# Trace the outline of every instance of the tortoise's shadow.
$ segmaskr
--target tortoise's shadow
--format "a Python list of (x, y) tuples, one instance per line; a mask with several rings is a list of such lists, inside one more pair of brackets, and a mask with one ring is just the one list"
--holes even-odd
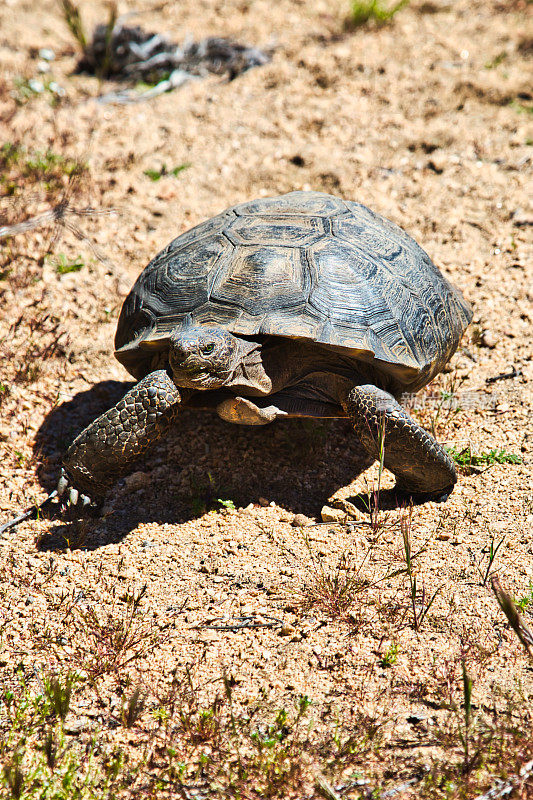
[[(327, 420), (290, 420), (257, 427), (237, 426), (220, 420), (215, 413), (182, 409), (175, 426), (133, 470), (141, 473), (133, 485), (128, 479), (119, 482), (109, 494), (102, 518), (68, 522), (56, 511), (54, 516), (59, 522), (39, 542), (40, 549), (63, 549), (67, 546), (93, 549), (122, 539), (142, 522), (181, 523), (194, 519), (211, 510), (260, 504), (271, 503), (293, 512), (316, 518), (328, 498), (340, 488), (350, 484), (371, 462), (357, 440), (347, 419)], [(133, 384), (114, 381), (104, 381), (54, 408), (46, 418), (37, 434), (35, 446), (40, 464), (37, 473), (42, 486), (49, 492), (54, 488), (59, 472), (62, 454), (79, 432), (120, 398)]]

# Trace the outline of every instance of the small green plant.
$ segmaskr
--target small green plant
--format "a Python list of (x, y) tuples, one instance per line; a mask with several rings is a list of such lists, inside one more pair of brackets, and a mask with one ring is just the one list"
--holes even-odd
[(85, 263), (80, 255), (73, 259), (69, 259), (65, 254), (58, 254), (54, 261), (56, 272), (61, 275), (67, 274), (72, 272), (76, 272), (82, 269)]
[(236, 508), (235, 504), (234, 503), (231, 499), (222, 499), (218, 498), (217, 501), (220, 505), (226, 509), (231, 510), (235, 510)]
[(371, 21), (379, 25), (385, 24), (399, 11), (409, 3), (409, 0), (400, 0), (392, 4), (388, 4), (382, 0), (351, 0), (351, 7), (349, 19), (350, 24), (354, 27), (359, 27)]
[[(94, 756), (94, 740), (83, 753), (66, 741), (63, 720), (66, 715), (70, 699), (69, 692), (77, 678), (71, 672), (65, 676), (57, 675), (45, 681), (45, 692), (37, 693), (28, 687), (20, 672), (17, 686), (0, 694), (0, 715), (2, 735), (0, 739), (0, 754), (2, 761), (0, 772), (0, 797), (17, 800), (93, 800), (97, 797), (103, 800), (111, 800), (119, 789), (127, 785), (130, 780), (120, 763), (117, 768), (115, 759), (101, 759), (98, 763)], [(50, 723), (50, 716), (56, 716), (60, 722)], [(130, 764), (127, 772), (132, 773)]]
[(112, 72), (113, 64), (112, 50), (113, 36), (117, 20), (118, 14), (117, 6), (115, 2), (108, 3), (108, 18), (105, 29), (105, 47), (102, 59), (96, 71), (97, 76), (101, 79), (105, 78)]
[(206, 513), (214, 513), (222, 507), (228, 510), (235, 510), (236, 508), (234, 501), (223, 497), (217, 497), (217, 495), (225, 493), (226, 488), (222, 486), (217, 486), (211, 473), (207, 472), (207, 483), (204, 476), (199, 477), (191, 482), (192, 495), (190, 499), (190, 507), (192, 514), (196, 517), (201, 516)]
[(391, 667), (397, 662), (397, 658), (399, 647), (396, 642), (392, 642), (389, 646), (387, 650), (383, 655), (380, 660), (380, 665), (384, 668)]
[(499, 65), (507, 59), (508, 55), (506, 51), (500, 51), (494, 58), (484, 64), (486, 69), (493, 69)]
[(20, 187), (28, 181), (34, 183), (43, 183), (47, 189), (64, 189), (64, 176), (73, 177), (81, 174), (87, 171), (87, 164), (75, 159), (64, 156), (49, 149), (45, 151), (30, 150), (19, 144), (7, 142), (0, 149), (0, 184), (4, 186), (8, 194), (15, 194)]
[(70, 703), (73, 689), (76, 683), (79, 679), (76, 673), (69, 671), (63, 681), (60, 676), (54, 675), (44, 677), (44, 694), (48, 701), (53, 715), (64, 721), (70, 707)]
[(456, 448), (447, 448), (447, 451), (458, 466), (469, 468), (486, 465), (491, 466), (497, 463), (500, 464), (508, 463), (513, 464), (520, 464), (523, 460), (517, 455), (512, 453), (508, 453), (505, 448), (493, 449), (487, 452), (473, 453), (469, 445), (459, 450)]
[(17, 462), (18, 467), (23, 468), (24, 464), (28, 459), (29, 458), (20, 451), (16, 450), (13, 452)]
[[(482, 571), (478, 563), (477, 568), (482, 581), (482, 585), (485, 586), (489, 577), (497, 555), (506, 538), (504, 535), (497, 543), (494, 536), (491, 536), (488, 552), (488, 560), (486, 568)], [(485, 547), (483, 552), (486, 552)]]
[(121, 721), (123, 726), (128, 729), (133, 727), (133, 726), (141, 716), (145, 708), (146, 700), (146, 693), (143, 691), (141, 686), (137, 686), (130, 697), (124, 700), (121, 709)]
[(512, 99), (509, 104), (517, 113), (522, 114), (526, 114), (533, 115), (533, 105), (529, 105), (516, 99)]
[(516, 604), (521, 611), (524, 611), (528, 606), (533, 605), (533, 583), (531, 583), (526, 593)]
[(183, 171), (189, 168), (192, 165), (189, 163), (185, 163), (168, 170), (165, 164), (158, 170), (154, 169), (150, 169), (144, 170), (143, 174), (150, 178), (154, 182), (165, 176), (172, 176), (176, 177)]

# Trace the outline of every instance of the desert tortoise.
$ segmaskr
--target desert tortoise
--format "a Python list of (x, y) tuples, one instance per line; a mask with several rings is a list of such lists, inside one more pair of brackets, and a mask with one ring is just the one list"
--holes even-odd
[(115, 337), (116, 357), (139, 382), (114, 406), (85, 429), (67, 450), (58, 492), (70, 489), (71, 502), (87, 501), (87, 495), (100, 497), (176, 419), (181, 405), (216, 409), (223, 419), (242, 424), (266, 424), (280, 417), (349, 417), (364, 448), (376, 459), (384, 442), (384, 465), (397, 475), (397, 487), (411, 494), (446, 495), (457, 481), (454, 466), (446, 451), (402, 409), (397, 401), (404, 392), (415, 392), (429, 382), (451, 358), (472, 315), (469, 305), (441, 274), (425, 252), (401, 229), (363, 205), (315, 191), (299, 191), (276, 197), (258, 199), (235, 206), (177, 237), (146, 266), (123, 304)]

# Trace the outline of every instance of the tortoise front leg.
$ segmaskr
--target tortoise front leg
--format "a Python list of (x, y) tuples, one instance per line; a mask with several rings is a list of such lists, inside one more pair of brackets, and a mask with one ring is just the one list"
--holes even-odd
[(453, 462), (442, 446), (426, 431), (413, 420), (390, 394), (372, 385), (358, 385), (351, 390), (342, 404), (354, 427), (356, 433), (368, 453), (376, 459), (380, 458), (382, 444), (384, 456), (384, 465), (397, 476), (397, 487), (400, 491), (413, 495), (422, 495), (442, 499), (450, 493), (457, 479), (456, 471)]
[(58, 486), (58, 493), (63, 494), (68, 487), (73, 487), (70, 491), (70, 501), (75, 505), (78, 501), (78, 490), (85, 503), (89, 501), (83, 495), (103, 497), (116, 480), (128, 472), (131, 466), (167, 429), (176, 415), (183, 396), (165, 370), (158, 370), (148, 375), (137, 384), (113, 407), (99, 417), (80, 433), (68, 449), (63, 461), (64, 468)]

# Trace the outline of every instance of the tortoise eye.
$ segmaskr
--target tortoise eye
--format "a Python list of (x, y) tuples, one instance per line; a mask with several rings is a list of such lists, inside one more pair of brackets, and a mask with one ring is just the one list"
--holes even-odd
[(213, 352), (215, 348), (215, 346), (213, 342), (202, 347), (202, 352), (205, 354), (209, 354)]

